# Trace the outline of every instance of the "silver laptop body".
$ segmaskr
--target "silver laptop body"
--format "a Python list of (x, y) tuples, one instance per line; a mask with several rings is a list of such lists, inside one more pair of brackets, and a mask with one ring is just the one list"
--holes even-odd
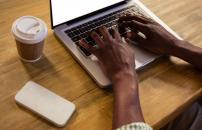
[[(127, 11), (128, 8), (133, 9), (140, 12), (148, 17), (149, 17), (156, 21), (160, 24), (168, 31), (179, 39), (182, 39), (178, 35), (163, 22), (138, 0), (120, 0), (116, 3), (112, 5), (108, 5), (103, 9), (99, 9), (98, 11), (94, 11), (92, 14), (90, 11), (89, 15), (81, 16), (78, 18), (73, 19), (65, 21), (63, 19), (63, 23), (60, 23), (56, 20), (58, 23), (54, 24), (54, 19), (58, 15), (54, 16), (54, 12), (57, 12), (54, 7), (54, 4), (56, 4), (56, 2), (61, 2), (65, 0), (50, 0), (51, 10), (51, 18), (52, 30), (53, 28), (55, 34), (68, 49), (74, 57), (80, 64), (89, 74), (95, 81), (100, 87), (105, 87), (111, 84), (110, 80), (105, 76), (98, 64), (96, 60), (92, 60), (97, 58), (92, 55), (85, 55), (81, 48), (79, 47), (71, 36), (71, 32), (75, 31), (70, 29), (72, 29), (82, 26), (92, 21), (97, 21), (98, 19), (103, 20), (101, 19), (109, 16), (110, 17), (115, 14), (121, 10)], [(133, 47), (134, 49), (135, 55), (136, 69), (139, 69), (152, 62), (159, 57), (159, 56), (146, 51), (139, 48), (134, 45)], [(61, 12), (60, 16), (64, 15), (65, 12)], [(95, 1), (101, 1), (99, 0), (92, 0)], [(64, 2), (63, 5), (68, 3)], [(67, 14), (72, 12), (66, 12)], [(88, 4), (92, 4), (90, 3), (85, 3)], [(113, 0), (111, 0), (112, 2), (113, 4)]]

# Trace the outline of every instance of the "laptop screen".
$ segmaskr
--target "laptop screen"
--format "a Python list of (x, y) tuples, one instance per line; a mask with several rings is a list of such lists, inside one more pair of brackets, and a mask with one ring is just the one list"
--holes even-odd
[(70, 21), (77, 18), (90, 13), (104, 8), (109, 6), (125, 1), (123, 0), (51, 0), (51, 4), (52, 20), (52, 26), (55, 26), (65, 22)]

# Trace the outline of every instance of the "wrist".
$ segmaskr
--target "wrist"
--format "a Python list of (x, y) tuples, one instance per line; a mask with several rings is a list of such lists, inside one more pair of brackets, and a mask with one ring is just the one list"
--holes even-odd
[(178, 45), (182, 42), (180, 41), (182, 40), (174, 39), (170, 41), (171, 45), (168, 49), (167, 52), (168, 55), (174, 56), (178, 55), (179, 50), (180, 46)]
[(126, 69), (128, 70), (124, 70), (117, 72), (119, 73), (114, 74), (114, 76), (112, 78), (112, 83), (115, 84), (123, 80), (129, 79), (133, 79), (137, 77), (136, 71), (133, 69)]
[(180, 58), (184, 58), (181, 56), (185, 55), (186, 51), (186, 45), (188, 45), (184, 42), (186, 41), (178, 40), (176, 41), (175, 42), (175, 46), (171, 52), (173, 53), (170, 55)]
[(119, 73), (115, 76), (114, 77), (112, 80), (112, 82), (114, 87), (113, 87), (115, 94), (122, 94), (123, 90), (125, 92), (129, 91), (127, 92), (134, 91), (132, 92), (137, 92), (136, 90), (138, 89), (137, 76), (136, 71), (135, 73), (135, 69), (134, 71), (123, 71)]
[[(116, 128), (120, 127), (125, 124), (127, 124), (133, 122), (144, 122), (143, 114), (142, 113), (139, 98), (138, 85), (137, 80), (137, 76), (135, 72), (133, 71), (124, 71), (120, 73), (119, 74), (119, 75), (114, 78), (113, 82), (114, 88), (114, 112), (114, 128)], [(132, 72), (134, 73), (131, 73)]]
[[(134, 84), (134, 81), (136, 81), (137, 77), (136, 71), (134, 70), (123, 70), (125, 71), (121, 71), (115, 74), (112, 78), (112, 84), (117, 87), (114, 88), (118, 88), (121, 87), (124, 82), (124, 84), (127, 83)], [(131, 86), (130, 84), (129, 86)]]

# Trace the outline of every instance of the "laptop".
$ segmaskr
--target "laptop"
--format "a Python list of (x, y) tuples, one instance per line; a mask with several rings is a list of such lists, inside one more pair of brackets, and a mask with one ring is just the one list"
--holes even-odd
[[(50, 0), (51, 20), (51, 25), (53, 30), (55, 34), (68, 49), (73, 56), (95, 81), (102, 88), (110, 85), (111, 83), (109, 79), (105, 75), (98, 64), (95, 56), (90, 53), (79, 45), (78, 42), (81, 39), (85, 39), (88, 44), (92, 45), (96, 44), (92, 38), (88, 35), (91, 31), (96, 29), (101, 26), (105, 26), (109, 28), (117, 27), (117, 21), (119, 17), (123, 15), (128, 13), (147, 17), (151, 18), (163, 26), (167, 30), (172, 34), (179, 39), (182, 39), (155, 15), (142, 3), (138, 0)], [(135, 53), (135, 57), (136, 67), (137, 70), (142, 68), (157, 59), (159, 56), (146, 51), (139, 48), (135, 45), (132, 45)]]

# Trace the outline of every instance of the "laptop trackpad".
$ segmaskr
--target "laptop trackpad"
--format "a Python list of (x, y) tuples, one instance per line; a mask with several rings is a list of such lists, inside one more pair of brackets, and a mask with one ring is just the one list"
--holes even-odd
[[(150, 63), (155, 60), (155, 59), (159, 57), (160, 56), (153, 53), (147, 51), (138, 47), (136, 46), (138, 45), (130, 45), (133, 49), (135, 53), (135, 57), (136, 69), (138, 69)], [(92, 56), (91, 54), (90, 59), (94, 61), (98, 61), (97, 56), (96, 58), (93, 54)]]
[(153, 61), (158, 57), (159, 57), (159, 55), (149, 52), (141, 48), (140, 48), (136, 45), (130, 45), (133, 49), (135, 53), (135, 57), (136, 69), (137, 69), (144, 66)]

